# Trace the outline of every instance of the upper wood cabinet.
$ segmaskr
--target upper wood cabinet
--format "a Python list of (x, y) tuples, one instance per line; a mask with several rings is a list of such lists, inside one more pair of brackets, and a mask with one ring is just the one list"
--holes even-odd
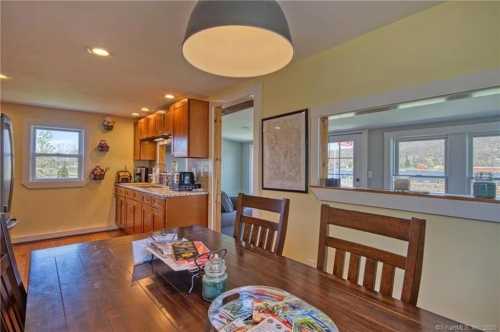
[(184, 99), (172, 105), (169, 111), (173, 115), (172, 124), (172, 154), (176, 157), (203, 158), (208, 158), (208, 152), (209, 108), (209, 102), (192, 99)]
[(134, 124), (134, 160), (141, 160), (150, 161), (155, 160), (156, 156), (156, 145), (154, 141), (148, 140), (143, 140), (143, 136), (145, 135), (144, 131), (144, 127), (147, 126), (148, 122), (143, 120), (147, 118), (143, 118), (138, 121)]
[(183, 99), (171, 105), (169, 109), (156, 112), (138, 120), (135, 127), (134, 148), (134, 160), (155, 160), (156, 154), (155, 143), (152, 139), (159, 136), (171, 136), (172, 140), (172, 155), (176, 157), (199, 158), (208, 158), (209, 142), (209, 102), (192, 99)]
[(155, 124), (157, 136), (167, 136), (172, 135), (172, 112), (163, 110), (156, 113), (155, 114)]
[(138, 120), (138, 127), (139, 139), (146, 139), (158, 136), (157, 132), (158, 132), (157, 128), (156, 127), (156, 113), (147, 116)]

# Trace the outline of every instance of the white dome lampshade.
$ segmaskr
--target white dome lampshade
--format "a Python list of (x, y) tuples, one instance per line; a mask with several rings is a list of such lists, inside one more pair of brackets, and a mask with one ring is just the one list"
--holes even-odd
[(233, 0), (228, 1), (208, 0), (202, 0), (197, 2), (191, 14), (182, 47), (184, 58), (195, 67), (206, 72), (220, 76), (241, 78), (260, 76), (274, 72), (288, 65), (293, 58), (294, 50), (288, 25), (286, 18), (279, 4), (275, 0), (257, 1)]

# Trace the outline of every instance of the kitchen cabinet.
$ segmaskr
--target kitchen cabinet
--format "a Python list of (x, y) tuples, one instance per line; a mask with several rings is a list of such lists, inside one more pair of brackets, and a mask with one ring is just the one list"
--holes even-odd
[(142, 205), (142, 216), (143, 228), (143, 232), (150, 232), (154, 230), (153, 221), (153, 212), (151, 206), (147, 205)]
[(197, 224), (207, 226), (208, 222), (208, 204), (207, 195), (196, 195), (194, 196), (182, 196), (172, 197), (166, 200), (166, 206), (165, 210), (166, 214), (166, 223), (167, 227), (182, 227)]
[(126, 205), (126, 200), (124, 196), (124, 192), (123, 189), (120, 193), (117, 189), (116, 200), (116, 208), (115, 213), (116, 223), (119, 228), (125, 228), (126, 224), (126, 212), (127, 214)]
[(172, 135), (172, 123), (171, 125), (172, 119), (171, 112), (163, 110), (162, 110), (155, 113), (155, 132), (156, 136), (168, 136)]
[(174, 157), (193, 158), (208, 158), (209, 142), (209, 102), (192, 99), (183, 99), (171, 105), (169, 110), (161, 110), (140, 119), (136, 123), (134, 133), (134, 159), (139, 160), (154, 161), (156, 158), (156, 144), (152, 139), (161, 136), (171, 136), (172, 140), (172, 154)]
[(138, 120), (138, 135), (140, 140), (148, 139), (157, 136), (155, 117), (155, 114), (152, 114)]
[(140, 159), (138, 160), (147, 160), (154, 161), (156, 158), (156, 142), (152, 141), (141, 141), (140, 144)]
[(124, 228), (125, 231), (130, 234), (137, 233), (142, 233), (142, 222), (140, 206), (138, 202), (131, 199), (130, 200), (127, 196), (126, 201), (126, 220)]
[(201, 158), (208, 158), (208, 152), (209, 110), (209, 106), (208, 102), (191, 99), (185, 99), (175, 103), (171, 106), (169, 111), (172, 112), (172, 154), (176, 157)]
[(154, 161), (156, 158), (156, 142), (149, 140), (142, 140), (140, 136), (145, 134), (140, 132), (145, 130), (142, 128), (147, 124), (143, 120), (145, 119), (141, 119), (134, 124), (134, 160), (141, 160), (150, 161), (150, 160)]
[(140, 145), (141, 141), (139, 135), (139, 121), (135, 122), (134, 123), (134, 160), (140, 160)]
[(207, 226), (208, 222), (208, 195), (176, 196), (165, 198), (160, 197), (135, 190), (122, 187), (117, 185), (115, 189), (116, 203), (115, 221), (117, 226), (124, 231), (129, 234), (157, 231), (167, 228), (180, 227), (196, 224)]

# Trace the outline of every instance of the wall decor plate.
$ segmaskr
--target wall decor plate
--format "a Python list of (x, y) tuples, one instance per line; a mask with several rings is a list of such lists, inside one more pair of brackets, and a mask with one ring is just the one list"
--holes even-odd
[(208, 311), (208, 317), (213, 329), (222, 332), (268, 331), (299, 332), (339, 332), (335, 324), (326, 314), (297, 297), (283, 290), (265, 286), (243, 286), (223, 293), (212, 302)]
[(262, 189), (268, 190), (308, 193), (308, 109), (298, 111), (262, 119), (262, 137), (261, 141), (262, 161)]

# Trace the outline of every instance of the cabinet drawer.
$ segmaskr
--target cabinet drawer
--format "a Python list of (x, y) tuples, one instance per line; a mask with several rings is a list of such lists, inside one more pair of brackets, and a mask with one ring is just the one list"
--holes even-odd
[(115, 191), (117, 196), (123, 196), (121, 197), (125, 196), (125, 191), (127, 191), (123, 188), (116, 187), (116, 191)]
[(153, 207), (154, 208), (163, 208), (164, 206), (165, 200), (160, 198), (155, 197), (151, 197), (151, 204)]
[(133, 190), (126, 190), (125, 194), (126, 196), (126, 197), (139, 201), (143, 200), (142, 199), (142, 194), (137, 191)]
[(152, 202), (152, 197), (150, 195), (144, 194), (142, 196), (142, 201), (145, 205), (146, 204), (150, 205)]

